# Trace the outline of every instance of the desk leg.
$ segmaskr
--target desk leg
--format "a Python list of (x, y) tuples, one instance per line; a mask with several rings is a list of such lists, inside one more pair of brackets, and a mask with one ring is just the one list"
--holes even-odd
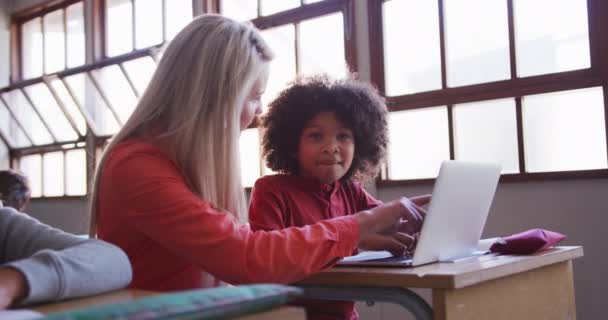
[(433, 289), (434, 320), (481, 319), (505, 320), (510, 319), (555, 319), (572, 320), (576, 319), (572, 266), (571, 260), (510, 276), (489, 281), (473, 286), (456, 289)]
[(432, 309), (420, 296), (408, 289), (404, 288), (357, 287), (338, 287), (306, 285), (299, 285), (304, 291), (304, 298), (331, 300), (367, 301), (397, 303), (406, 309), (415, 316), (418, 320), (429, 320), (433, 319), (433, 313)]

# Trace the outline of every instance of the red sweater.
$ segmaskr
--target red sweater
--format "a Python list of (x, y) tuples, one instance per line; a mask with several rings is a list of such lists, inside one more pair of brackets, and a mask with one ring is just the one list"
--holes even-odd
[[(369, 209), (377, 206), (382, 203), (371, 196), (357, 183), (351, 181), (328, 184), (323, 184), (313, 179), (309, 178), (291, 175), (276, 175), (263, 177), (257, 180), (253, 190), (249, 213), (252, 230), (279, 230), (289, 227), (303, 227), (328, 219), (348, 216), (360, 211)], [(359, 319), (353, 302), (314, 300), (300, 300), (296, 304), (305, 306), (309, 320), (349, 319), (354, 320)]]
[(98, 193), (97, 211), (98, 217), (98, 237), (117, 245), (127, 253), (133, 268), (133, 280), (130, 287), (149, 290), (162, 291), (183, 290), (214, 285), (203, 281), (208, 273), (223, 281), (233, 284), (263, 282), (290, 283), (327, 268), (340, 257), (347, 256), (356, 248), (359, 236), (359, 225), (353, 217), (339, 218), (302, 228), (291, 228), (279, 231), (252, 231), (249, 226), (239, 223), (237, 219), (202, 199), (191, 192), (175, 164), (155, 146), (134, 139), (117, 145), (111, 152), (103, 168)]

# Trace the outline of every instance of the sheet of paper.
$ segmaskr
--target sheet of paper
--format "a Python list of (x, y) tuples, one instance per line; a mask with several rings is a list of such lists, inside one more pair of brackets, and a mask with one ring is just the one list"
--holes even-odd
[(386, 258), (393, 256), (390, 252), (386, 251), (363, 251), (356, 255), (343, 258), (342, 261), (349, 262), (365, 261)]
[(40, 313), (34, 311), (28, 310), (0, 310), (0, 319), (5, 320), (25, 320), (38, 319), (44, 317), (44, 315)]

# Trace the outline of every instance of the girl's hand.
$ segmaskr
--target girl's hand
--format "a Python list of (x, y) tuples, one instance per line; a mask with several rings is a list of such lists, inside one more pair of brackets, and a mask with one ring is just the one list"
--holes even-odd
[(16, 269), (9, 267), (0, 267), (0, 310), (6, 309), (22, 299), (26, 296), (28, 288), (26, 280), (23, 274)]
[(360, 212), (354, 215), (359, 220), (360, 228), (360, 232), (359, 247), (367, 250), (388, 250), (398, 255), (403, 253), (414, 245), (414, 238), (408, 234), (401, 232), (401, 230), (419, 230), (422, 224), (425, 212), (420, 212), (420, 206), (430, 202), (430, 196), (415, 197), (413, 201), (404, 197), (367, 211)]

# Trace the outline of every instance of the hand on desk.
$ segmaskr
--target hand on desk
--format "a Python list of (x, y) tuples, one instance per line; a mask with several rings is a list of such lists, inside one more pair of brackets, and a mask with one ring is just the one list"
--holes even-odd
[(22, 299), (26, 296), (28, 288), (26, 280), (23, 274), (16, 269), (9, 267), (0, 267), (0, 310), (5, 309), (9, 307)]
[(359, 248), (366, 250), (386, 250), (391, 252), (396, 255), (401, 255), (414, 245), (415, 238), (411, 235), (420, 230), (426, 212), (421, 207), (430, 201), (430, 195), (410, 199), (403, 197), (370, 210), (355, 214), (360, 224), (360, 235)]

